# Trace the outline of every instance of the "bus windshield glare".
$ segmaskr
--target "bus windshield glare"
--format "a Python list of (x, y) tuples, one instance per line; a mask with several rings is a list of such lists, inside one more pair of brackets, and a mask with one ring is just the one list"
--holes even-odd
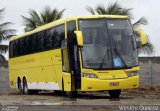
[(84, 45), (82, 49), (82, 54), (83, 66), (84, 68), (101, 69), (107, 69), (126, 68), (130, 68), (138, 65), (138, 57), (135, 39), (133, 34), (133, 30), (130, 21), (127, 19), (80, 19), (79, 22), (79, 30), (82, 31), (84, 39)]

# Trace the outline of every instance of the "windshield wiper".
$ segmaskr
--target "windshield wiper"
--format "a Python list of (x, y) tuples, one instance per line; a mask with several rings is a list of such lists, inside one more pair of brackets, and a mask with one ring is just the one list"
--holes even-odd
[(118, 55), (121, 60), (126, 68), (129, 68), (126, 63), (125, 61), (119, 52), (119, 51), (115, 46), (114, 50), (116, 55)]

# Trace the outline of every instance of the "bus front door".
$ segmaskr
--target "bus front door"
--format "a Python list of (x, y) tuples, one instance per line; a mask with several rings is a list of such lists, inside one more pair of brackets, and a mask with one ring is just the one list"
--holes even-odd
[(65, 84), (69, 84), (67, 82), (69, 79), (63, 81), (64, 83), (64, 90), (65, 88), (66, 87), (68, 88), (65, 90), (68, 90), (70, 89), (70, 91), (74, 91), (72, 92), (79, 90), (77, 89), (81, 89), (81, 73), (80, 68), (79, 57), (79, 53), (78, 55), (79, 50), (77, 45), (76, 43), (76, 39), (70, 40), (66, 40), (68, 39), (64, 40), (63, 40), (61, 45), (62, 51), (62, 69), (64, 73), (64, 75), (65, 75), (69, 74), (71, 85), (70, 83), (70, 87)]

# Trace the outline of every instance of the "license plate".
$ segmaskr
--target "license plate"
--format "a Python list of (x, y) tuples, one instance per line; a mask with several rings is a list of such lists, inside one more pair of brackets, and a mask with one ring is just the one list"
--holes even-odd
[(112, 82), (111, 81), (110, 86), (119, 86), (119, 82)]

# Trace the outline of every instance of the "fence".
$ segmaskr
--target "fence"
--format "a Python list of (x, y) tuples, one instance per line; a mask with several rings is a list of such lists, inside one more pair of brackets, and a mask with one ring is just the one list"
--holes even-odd
[(140, 63), (139, 61), (141, 69), (140, 72), (140, 87), (142, 87), (143, 89), (143, 87), (147, 88), (146, 87), (150, 88), (155, 87), (160, 87), (160, 57), (140, 57), (139, 59)]

